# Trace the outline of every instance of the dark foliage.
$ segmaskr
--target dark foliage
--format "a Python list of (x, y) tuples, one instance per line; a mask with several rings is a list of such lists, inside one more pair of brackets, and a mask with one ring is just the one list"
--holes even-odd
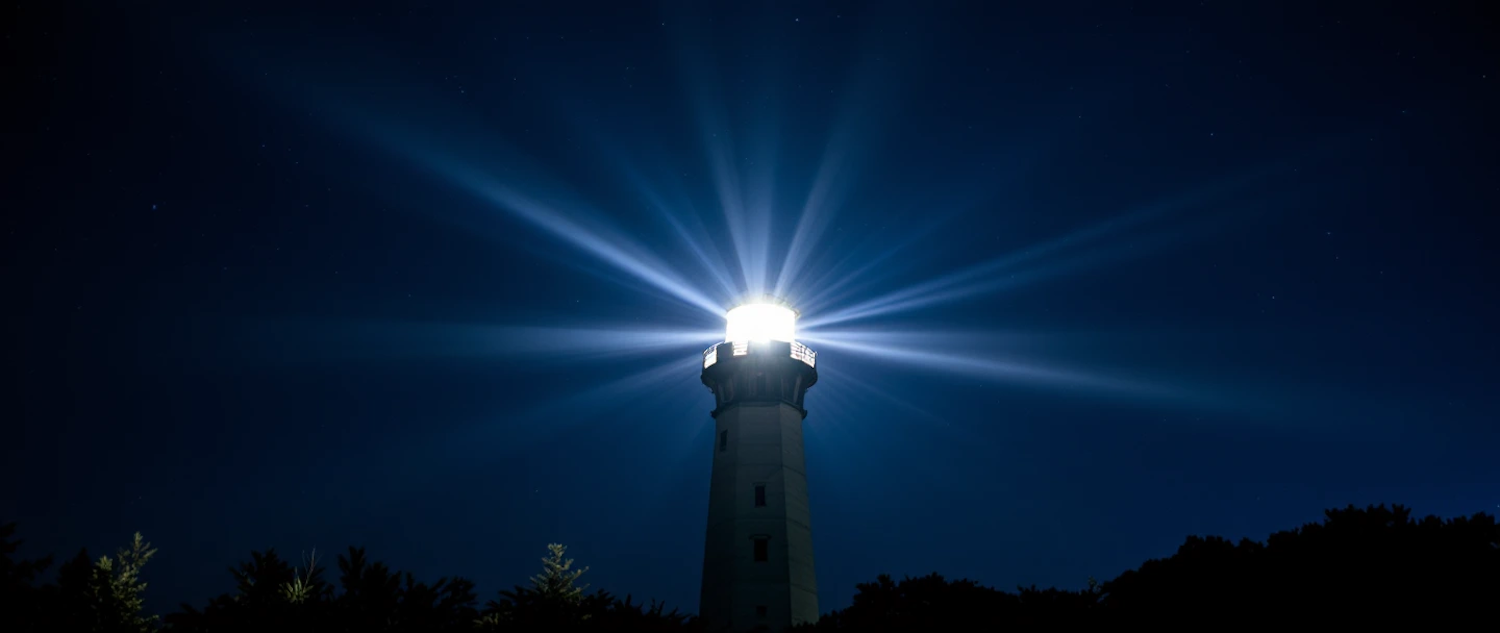
[[(0, 631), (69, 631), (101, 633), (139, 633), (154, 626), (154, 619), (137, 618), (138, 592), (132, 589), (138, 567), (123, 575), (128, 557), (125, 552), (107, 562), (92, 560), (85, 549), (58, 568), (55, 583), (40, 584), (40, 577), (51, 565), (51, 557), (35, 560), (23, 560), (12, 558), (22, 541), (12, 539), (16, 527), (14, 523), (0, 525)], [(137, 545), (144, 545), (137, 534)]]
[[(51, 556), (37, 560), (15, 559), (15, 555), (22, 542), (13, 539), (16, 529), (15, 523), (0, 524), (0, 618), (0, 622), (14, 623), (24, 627), (36, 627), (41, 623), (44, 612), (43, 605), (55, 601), (55, 595), (43, 595), (56, 593), (56, 586), (45, 588), (37, 586), (40, 575), (52, 565)], [(0, 628), (11, 629), (7, 625)]]
[(1190, 537), (1172, 558), (1153, 560), (1105, 585), (1107, 607), (1116, 621), (1191, 624), (1231, 614), (1236, 622), (1264, 624), (1293, 621), (1335, 623), (1358, 621), (1369, 623), (1460, 621), (1470, 617), (1492, 618), (1500, 597), (1500, 531), (1493, 517), (1485, 514), (1445, 521), (1433, 516), (1417, 521), (1402, 507), (1328, 510), (1324, 522), (1274, 534), (1264, 544), (1246, 540), (1237, 544), (1218, 538)]
[(231, 570), (237, 581), (237, 592), (214, 599), (202, 612), (184, 604), (182, 612), (166, 616), (167, 630), (197, 633), (234, 633), (269, 630), (295, 632), (443, 633), (453, 631), (689, 631), (694, 627), (688, 616), (663, 610), (660, 605), (645, 606), (616, 599), (603, 591), (582, 597), (568, 584), (534, 581), (533, 587), (515, 587), (479, 611), (473, 583), (463, 578), (442, 578), (431, 584), (418, 581), (409, 573), (394, 571), (382, 563), (370, 561), (362, 548), (351, 548), (337, 560), (339, 575), (337, 587), (325, 580), (313, 558), (300, 570), (283, 560), (273, 551), (252, 553), (251, 560)]
[(851, 607), (827, 614), (817, 623), (796, 628), (808, 632), (881, 632), (1031, 629), (1097, 624), (1189, 630), (1254, 625), (1376, 625), (1490, 622), (1500, 601), (1500, 531), (1493, 517), (1485, 514), (1445, 521), (1432, 516), (1417, 522), (1403, 506), (1359, 508), (1326, 511), (1325, 521), (1272, 535), (1265, 543), (1244, 540), (1237, 544), (1217, 537), (1189, 537), (1173, 557), (1149, 561), (1111, 581), (1082, 591), (1021, 589), (1016, 594), (985, 588), (967, 580), (949, 581), (935, 575), (895, 582), (885, 575), (873, 583), (861, 584)]
[(1040, 590), (1033, 587), (1009, 593), (982, 586), (968, 580), (949, 581), (936, 574), (894, 582), (889, 575), (882, 575), (874, 582), (857, 585), (858, 592), (849, 608), (827, 614), (814, 626), (797, 627), (804, 631), (917, 631), (993, 630), (1004, 627), (1084, 624), (1097, 616), (1097, 594), (1091, 591), (1071, 592), (1054, 589)]
[[(1493, 516), (1414, 520), (1403, 506), (1358, 508), (1327, 511), (1325, 521), (1272, 535), (1265, 543), (1190, 536), (1171, 558), (1151, 560), (1109, 582), (1078, 591), (1026, 588), (1008, 592), (933, 575), (896, 581), (886, 575), (860, 585), (852, 605), (796, 630), (808, 632), (1043, 630), (1102, 625), (1182, 629), (1280, 625), (1423, 625), (1489, 622), (1500, 599), (1500, 529)], [(164, 619), (167, 631), (229, 633), (257, 631), (386, 632), (506, 631), (673, 632), (705, 630), (694, 617), (600, 591), (586, 595), (560, 546), (551, 546), (543, 573), (480, 607), (471, 581), (445, 577), (429, 584), (370, 560), (363, 549), (351, 548), (337, 559), (338, 584), (329, 581), (315, 556), (295, 566), (271, 551), (252, 553), (250, 559), (229, 570), (237, 583), (234, 592), (211, 600), (201, 611), (188, 606)], [(83, 552), (58, 568), (55, 582), (42, 582), (51, 560), (17, 560), (13, 525), (0, 525), (0, 631), (141, 631), (140, 622), (112, 609), (126, 584)]]
[(665, 610), (662, 604), (653, 602), (648, 605), (633, 602), (630, 596), (620, 601), (605, 591), (583, 596), (575, 603), (560, 602), (534, 590), (519, 587), (506, 593), (503, 600), (489, 603), (484, 630), (514, 632), (536, 632), (571, 631), (604, 633), (633, 631), (659, 633), (703, 630), (697, 620), (686, 614)]

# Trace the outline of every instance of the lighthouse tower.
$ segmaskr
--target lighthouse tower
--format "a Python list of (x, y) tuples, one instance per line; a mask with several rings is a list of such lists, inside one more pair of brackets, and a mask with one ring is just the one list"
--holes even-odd
[(779, 632), (787, 625), (817, 621), (818, 609), (802, 431), (804, 394), (817, 380), (815, 353), (795, 340), (797, 312), (774, 301), (742, 305), (727, 312), (726, 340), (704, 351), (701, 381), (715, 394), (713, 462), (699, 614), (713, 630), (750, 631), (760, 629)]

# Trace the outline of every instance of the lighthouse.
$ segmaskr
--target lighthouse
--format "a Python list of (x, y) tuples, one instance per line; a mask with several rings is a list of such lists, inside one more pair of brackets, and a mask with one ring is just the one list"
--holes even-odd
[(802, 431), (805, 393), (818, 380), (815, 352), (795, 340), (797, 312), (783, 303), (768, 300), (743, 304), (728, 311), (725, 340), (704, 351), (701, 379), (715, 396), (712, 471), (699, 613), (712, 630), (749, 631), (780, 631), (786, 626), (815, 621), (819, 615)]

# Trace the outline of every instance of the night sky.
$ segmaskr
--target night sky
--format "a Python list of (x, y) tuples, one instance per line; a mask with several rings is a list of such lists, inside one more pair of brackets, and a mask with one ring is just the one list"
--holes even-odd
[(547, 542), (567, 543), (593, 586), (697, 611), (711, 455), (711, 394), (697, 381), (701, 352), (723, 336), (723, 311), (751, 293), (777, 293), (802, 309), (801, 339), (819, 351), (820, 382), (807, 394), (806, 449), (822, 610), (847, 607), (858, 581), (934, 571), (1007, 589), (1019, 584), (1076, 588), (1173, 552), (1188, 533), (1257, 538), (1319, 518), (1326, 507), (1386, 502), (1441, 516), (1494, 512), (1500, 502), (1500, 306), (1496, 302), (1500, 65), (1480, 3), (1140, 2), (1007, 3), (723, 2), (345, 3), (27, 3), (6, 5), (3, 218), (5, 368), (2, 518), (16, 520), (28, 554), (110, 553), (138, 529), (161, 550), (145, 572), (150, 607), (162, 611), (232, 589), (228, 566), (270, 546), (292, 559), (363, 544), (374, 557), (430, 580), (457, 573), (474, 579), (486, 598), (537, 571)]

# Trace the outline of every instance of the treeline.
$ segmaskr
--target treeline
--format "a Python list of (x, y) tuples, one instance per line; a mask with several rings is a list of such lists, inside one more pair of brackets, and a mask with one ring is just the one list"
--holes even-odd
[[(797, 628), (807, 633), (924, 631), (1031, 630), (1073, 625), (1202, 630), (1247, 626), (1304, 627), (1311, 625), (1455, 625), (1495, 630), (1500, 616), (1500, 531), (1493, 516), (1482, 513), (1446, 521), (1432, 516), (1415, 521), (1407, 508), (1381, 506), (1326, 511), (1324, 521), (1273, 534), (1263, 543), (1245, 539), (1236, 543), (1217, 537), (1189, 537), (1171, 558), (1151, 560), (1105, 583), (1093, 582), (1083, 591), (1022, 588), (1011, 594), (964, 580), (950, 581), (935, 575), (896, 582), (886, 576), (860, 586), (851, 607), (824, 615), (816, 624)], [(1100, 538), (1108, 538), (1109, 526), (1100, 526)]]
[(147, 585), (140, 581), (140, 571), (156, 551), (137, 533), (131, 546), (114, 556), (91, 560), (85, 550), (59, 568), (55, 582), (38, 582), (52, 560), (16, 560), (18, 546), (13, 523), (0, 526), (0, 632), (146, 633), (159, 630), (188, 633), (314, 632), (405, 633), (573, 631), (588, 632), (639, 631), (660, 633), (702, 630), (696, 619), (655, 602), (639, 604), (627, 595), (623, 600), (601, 590), (588, 595), (577, 581), (587, 569), (575, 569), (562, 544), (549, 545), (542, 572), (531, 578), (529, 584), (504, 591), (481, 607), (472, 582), (455, 576), (428, 583), (369, 559), (363, 548), (351, 548), (336, 559), (337, 583), (324, 577), (329, 572), (315, 553), (297, 565), (283, 559), (274, 550), (250, 553), (250, 559), (230, 569), (236, 584), (234, 591), (211, 600), (201, 609), (184, 604), (179, 611), (160, 618), (142, 613), (142, 597)]
[[(1080, 590), (1022, 588), (1009, 592), (933, 575), (896, 581), (886, 575), (860, 586), (851, 607), (826, 614), (816, 623), (796, 627), (801, 632), (886, 632), (1022, 630), (1098, 624), (1182, 628), (1325, 625), (1464, 624), (1493, 629), (1500, 610), (1500, 528), (1489, 514), (1443, 521), (1435, 516), (1415, 521), (1403, 506), (1358, 508), (1326, 511), (1324, 521), (1273, 535), (1264, 542), (1189, 537), (1176, 554)], [(524, 631), (705, 631), (702, 622), (656, 603), (643, 604), (587, 589), (561, 544), (549, 546), (541, 574), (481, 605), (470, 581), (454, 577), (428, 583), (369, 559), (363, 549), (351, 548), (336, 558), (336, 574), (314, 555), (293, 564), (269, 550), (231, 568), (237, 587), (200, 608), (186, 605), (162, 619), (143, 613), (141, 572), (155, 551), (139, 535), (115, 556), (92, 559), (83, 551), (46, 578), (51, 560), (18, 560), (14, 523), (0, 527), (0, 631), (144, 632), (158, 630), (212, 633), (263, 631), (373, 632)]]

